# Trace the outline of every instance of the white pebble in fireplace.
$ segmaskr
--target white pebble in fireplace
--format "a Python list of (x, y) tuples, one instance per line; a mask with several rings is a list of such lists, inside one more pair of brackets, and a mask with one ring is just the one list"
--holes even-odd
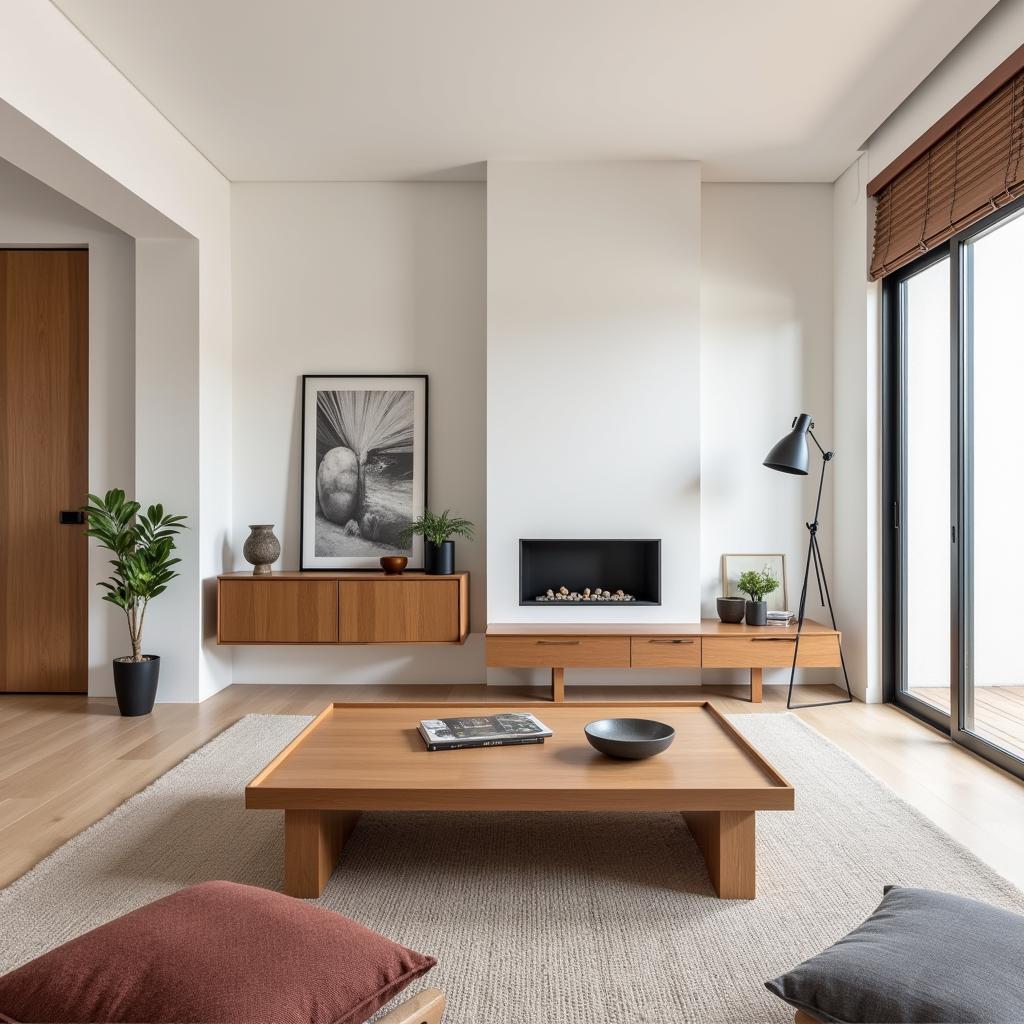
[(584, 588), (582, 592), (571, 591), (566, 586), (562, 586), (556, 591), (550, 588), (543, 594), (536, 597), (536, 601), (591, 602), (625, 602), (634, 601), (635, 597), (619, 589), (613, 592), (598, 587), (592, 588)]

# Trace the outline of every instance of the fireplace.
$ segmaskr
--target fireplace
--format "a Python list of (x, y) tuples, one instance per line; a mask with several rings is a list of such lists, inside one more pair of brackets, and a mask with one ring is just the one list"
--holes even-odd
[(590, 607), (620, 607), (661, 604), (661, 540), (523, 539), (520, 543), (520, 604), (539, 607), (583, 606)]

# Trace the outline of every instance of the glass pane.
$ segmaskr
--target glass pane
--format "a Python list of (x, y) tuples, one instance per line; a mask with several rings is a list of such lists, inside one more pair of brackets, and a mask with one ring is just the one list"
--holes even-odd
[(950, 706), (950, 616), (951, 600), (950, 551), (950, 350), (949, 260), (944, 258), (904, 282), (900, 293), (905, 374), (904, 419), (905, 460), (904, 465), (905, 488), (901, 519), (906, 575), (904, 618), (905, 692), (947, 712)]
[(1014, 621), (1015, 579), (1021, 559), (1013, 544), (1024, 507), (1024, 461), (1017, 454), (1016, 441), (1020, 435), (1024, 370), (1024, 217), (1016, 217), (964, 248), (973, 293), (968, 297), (973, 341), (973, 444), (971, 454), (973, 510), (972, 550), (973, 580), (973, 671), (968, 671), (968, 689), (964, 696), (963, 727), (1013, 754), (1024, 757), (1024, 667), (1019, 640), (1020, 626)]

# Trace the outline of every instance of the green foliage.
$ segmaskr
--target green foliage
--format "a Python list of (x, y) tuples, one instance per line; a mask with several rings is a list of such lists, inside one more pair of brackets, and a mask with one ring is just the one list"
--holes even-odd
[(408, 543), (414, 535), (421, 535), (427, 540), (440, 545), (454, 536), (461, 536), (471, 540), (474, 535), (474, 524), (468, 520), (450, 516), (450, 509), (437, 516), (428, 509), (401, 532), (403, 542)]
[(83, 509), (87, 523), (87, 535), (97, 540), (101, 547), (112, 552), (115, 557), (110, 561), (113, 571), (109, 579), (98, 584), (105, 592), (102, 598), (122, 609), (126, 615), (132, 644), (132, 661), (142, 661), (141, 645), (144, 616), (149, 601), (163, 593), (171, 581), (179, 575), (173, 568), (181, 560), (171, 556), (175, 548), (174, 537), (184, 529), (185, 516), (166, 514), (162, 505), (152, 505), (143, 513), (139, 502), (126, 500), (124, 490), (112, 489), (101, 498), (89, 493), (89, 502)]
[(748, 596), (751, 601), (761, 601), (769, 594), (777, 590), (780, 584), (767, 567), (761, 571), (749, 570), (742, 573), (737, 584), (737, 588)]

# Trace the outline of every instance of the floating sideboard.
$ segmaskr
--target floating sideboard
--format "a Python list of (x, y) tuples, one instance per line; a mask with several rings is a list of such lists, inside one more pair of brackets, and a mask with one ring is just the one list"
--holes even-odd
[[(797, 627), (758, 627), (707, 620), (694, 624), (539, 624), (535, 623), (489, 624), (486, 633), (486, 663), (488, 667), (528, 668), (535, 667), (551, 669), (553, 701), (563, 701), (566, 668), (733, 668), (750, 670), (750, 701), (761, 702), (764, 668), (790, 668), (797, 639)], [(840, 632), (810, 620), (804, 620), (797, 655), (797, 667), (840, 667)]]
[(259, 577), (242, 571), (217, 577), (217, 635), (219, 644), (464, 644), (469, 631), (469, 573), (439, 576), (411, 572), (396, 576), (374, 572), (277, 572)]

